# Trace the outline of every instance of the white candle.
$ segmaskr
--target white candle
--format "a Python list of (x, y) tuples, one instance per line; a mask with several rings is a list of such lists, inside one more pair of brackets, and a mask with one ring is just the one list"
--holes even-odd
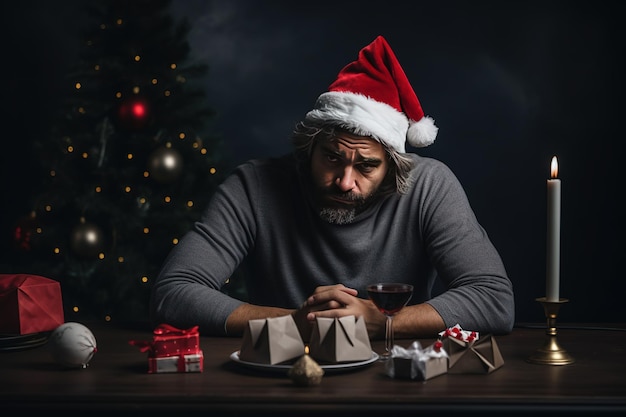
[(556, 155), (551, 160), (551, 177), (547, 182), (547, 244), (546, 267), (546, 299), (550, 302), (559, 302), (560, 257), (560, 225), (561, 203), (561, 181), (557, 178), (558, 174), (558, 165)]

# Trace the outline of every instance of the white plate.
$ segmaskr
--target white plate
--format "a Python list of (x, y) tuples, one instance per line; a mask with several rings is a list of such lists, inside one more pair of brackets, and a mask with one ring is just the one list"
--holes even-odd
[[(379, 355), (372, 351), (372, 355), (369, 359), (361, 361), (349, 362), (333, 364), (325, 364), (319, 366), (327, 373), (353, 370), (370, 365), (379, 359)], [(245, 361), (241, 360), (239, 357), (239, 351), (235, 351), (230, 356), (230, 360), (247, 367), (259, 370), (277, 372), (287, 372), (292, 366), (292, 364), (275, 364), (275, 365)]]

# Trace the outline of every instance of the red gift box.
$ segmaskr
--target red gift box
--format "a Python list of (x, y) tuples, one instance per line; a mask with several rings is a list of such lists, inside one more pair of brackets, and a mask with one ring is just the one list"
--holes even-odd
[(154, 357), (163, 357), (174, 356), (198, 353), (199, 349), (200, 351), (198, 325), (188, 329), (182, 330), (166, 324), (161, 324), (154, 329), (153, 334), (153, 341), (151, 345), (152, 353)]
[(148, 352), (149, 366), (148, 373), (172, 372), (202, 372), (203, 368), (203, 354), (200, 348), (198, 326), (187, 329), (179, 329), (167, 324), (162, 324), (153, 329), (153, 341), (139, 341), (131, 340), (128, 344), (138, 346), (142, 352)]
[(21, 335), (52, 331), (65, 322), (60, 283), (51, 279), (36, 275), (24, 274), (0, 274), (0, 333), (7, 334), (17, 334)]

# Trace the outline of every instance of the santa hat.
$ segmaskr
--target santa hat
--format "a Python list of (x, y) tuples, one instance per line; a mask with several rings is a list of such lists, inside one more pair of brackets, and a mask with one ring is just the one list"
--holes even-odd
[(359, 52), (358, 59), (345, 66), (331, 85), (328, 92), (321, 94), (317, 100), (314, 109), (305, 115), (308, 121), (330, 123), (363, 136), (369, 136), (399, 152), (405, 152), (405, 142), (414, 147), (426, 147), (434, 142), (438, 130), (432, 118), (425, 116), (419, 101), (402, 68), (386, 40), (380, 35), (374, 41)]

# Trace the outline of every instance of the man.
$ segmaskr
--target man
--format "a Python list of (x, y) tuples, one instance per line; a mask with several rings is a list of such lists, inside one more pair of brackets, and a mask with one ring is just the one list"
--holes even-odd
[[(201, 219), (172, 251), (153, 287), (152, 310), (154, 321), (184, 328), (198, 325), (204, 335), (241, 335), (249, 320), (292, 314), (304, 337), (316, 317), (364, 316), (370, 338), (384, 338), (385, 318), (367, 298), (366, 285), (378, 282), (402, 282), (414, 285), (412, 301), (394, 318), (395, 337), (430, 337), (458, 323), (465, 329), (498, 334), (510, 333), (514, 322), (514, 300), (512, 286), (501, 259), (474, 214), (459, 181), (442, 162), (405, 152), (405, 142), (417, 148), (431, 145), (439, 129), (424, 112), (404, 72), (384, 37), (379, 37), (359, 52), (358, 59), (346, 66), (295, 130), (293, 138), (295, 151), (282, 157), (251, 161), (238, 167), (218, 188)], [(243, 265), (247, 300), (239, 300), (223, 292), (224, 285)], [(446, 291), (432, 295), (435, 279), (439, 279)]]

